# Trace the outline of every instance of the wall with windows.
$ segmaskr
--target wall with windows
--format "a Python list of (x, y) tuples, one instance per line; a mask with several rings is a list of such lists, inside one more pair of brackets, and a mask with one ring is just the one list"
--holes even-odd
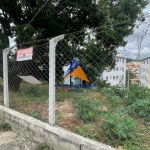
[(146, 58), (142, 60), (141, 61), (141, 62), (139, 74), (139, 78), (141, 86), (149, 87), (150, 89), (150, 58)]
[(102, 77), (103, 80), (106, 80), (107, 83), (110, 83), (110, 85), (115, 86), (123, 86), (125, 85), (126, 75), (126, 58), (117, 56), (116, 59), (116, 63), (115, 67), (111, 70), (107, 69), (103, 72)]

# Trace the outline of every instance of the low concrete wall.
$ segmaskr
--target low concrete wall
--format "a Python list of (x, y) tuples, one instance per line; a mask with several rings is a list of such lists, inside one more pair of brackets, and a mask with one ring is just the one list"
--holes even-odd
[(60, 127), (55, 126), (51, 126), (47, 123), (42, 122), (29, 116), (15, 111), (11, 109), (6, 108), (0, 105), (0, 123), (5, 122), (5, 123), (9, 123), (12, 127), (13, 130), (21, 135), (31, 139), (32, 140), (41, 143), (45, 143), (49, 145), (55, 150), (115, 150), (115, 149), (111, 147), (106, 145), (87, 138), (85, 138), (81, 136), (68, 131)]

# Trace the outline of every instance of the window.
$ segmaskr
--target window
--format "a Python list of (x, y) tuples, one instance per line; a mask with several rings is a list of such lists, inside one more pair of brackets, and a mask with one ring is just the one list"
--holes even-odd
[(122, 75), (122, 79), (124, 79), (124, 75)]
[(119, 59), (117, 59), (117, 62), (119, 62)]
[(122, 67), (122, 71), (124, 71), (124, 67)]
[(115, 76), (113, 76), (114, 81), (115, 80)]
[(108, 76), (106, 76), (106, 81), (108, 81)]
[(112, 70), (115, 71), (115, 68)]
[(112, 76), (110, 76), (110, 79), (112, 79)]
[(118, 71), (118, 67), (116, 67), (116, 71)]
[(123, 62), (124, 64), (124, 60), (123, 58)]
[(116, 79), (118, 79), (118, 76), (116, 76)]
[(121, 66), (120, 69), (121, 71)]

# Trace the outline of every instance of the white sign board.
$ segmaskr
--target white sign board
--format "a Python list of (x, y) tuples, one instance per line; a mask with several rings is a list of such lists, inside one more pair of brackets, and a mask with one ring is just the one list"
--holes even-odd
[(16, 61), (23, 61), (28, 60), (32, 60), (33, 52), (33, 47), (29, 47), (31, 48), (21, 49), (17, 50), (17, 54)]

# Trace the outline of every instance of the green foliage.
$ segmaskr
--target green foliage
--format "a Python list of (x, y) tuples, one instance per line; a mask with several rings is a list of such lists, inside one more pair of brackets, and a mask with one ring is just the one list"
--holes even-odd
[(129, 107), (133, 112), (135, 112), (138, 117), (143, 118), (147, 121), (149, 121), (150, 123), (150, 98), (148, 99), (141, 99), (143, 100), (139, 99), (132, 103)]
[(93, 83), (95, 83), (98, 89), (99, 88), (109, 87), (110, 85), (108, 82), (107, 84), (105, 80), (95, 79), (97, 80)]
[(107, 88), (103, 88), (102, 91), (107, 97), (107, 100), (111, 102), (112, 107), (118, 107), (116, 106), (120, 105), (121, 101), (120, 97), (117, 95), (120, 95), (116, 92), (120, 91), (116, 88), (118, 87), (111, 87)]
[(35, 86), (29, 86), (25, 88), (24, 91), (21, 91), (28, 96), (33, 97), (40, 97), (41, 95), (39, 87)]
[(106, 120), (103, 122), (101, 126), (103, 135), (104, 135), (107, 141), (108, 142), (112, 143), (117, 142), (118, 144), (122, 144), (124, 141), (129, 140), (135, 140), (136, 136), (135, 132), (136, 130), (136, 124), (134, 120), (130, 117), (127, 115), (121, 115), (118, 113), (112, 113), (111, 115), (107, 116)]
[(35, 119), (41, 120), (40, 111), (38, 110), (34, 110), (31, 115), (33, 118), (37, 118)]
[(38, 144), (37, 148), (36, 146), (36, 150), (53, 150), (53, 148), (52, 148), (46, 144), (44, 143), (40, 144)]
[(87, 138), (89, 138), (95, 140), (96, 140), (97, 133), (96, 133), (94, 129), (95, 127), (95, 125), (91, 124), (87, 124), (89, 125), (85, 125), (82, 127), (76, 126), (75, 128), (75, 132), (76, 132), (81, 135)]
[(140, 143), (136, 143), (132, 141), (126, 141), (124, 144), (124, 148), (127, 150), (146, 150), (146, 147), (144, 145), (140, 145)]
[(91, 121), (93, 119), (99, 116), (100, 112), (100, 103), (96, 101), (87, 99), (78, 99), (73, 103), (75, 103), (75, 107), (78, 111), (78, 116), (85, 122)]
[(7, 131), (12, 130), (11, 125), (7, 123), (4, 123), (0, 125), (0, 130), (5, 131)]
[(2, 61), (2, 50), (3, 50), (9, 46), (9, 42), (8, 38), (3, 32), (1, 28), (0, 29), (0, 61)]
[(131, 85), (129, 90), (127, 90), (125, 98), (127, 101), (128, 105), (129, 105), (133, 103), (137, 100), (139, 99), (142, 100), (149, 98), (150, 98), (150, 90), (146, 87), (141, 87), (138, 85), (133, 85), (135, 84)]

